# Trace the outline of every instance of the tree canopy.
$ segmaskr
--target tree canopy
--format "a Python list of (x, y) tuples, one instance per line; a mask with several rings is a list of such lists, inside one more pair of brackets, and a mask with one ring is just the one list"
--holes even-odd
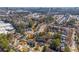
[(9, 41), (7, 35), (1, 34), (0, 35), (0, 46), (3, 48), (8, 50), (9, 48)]

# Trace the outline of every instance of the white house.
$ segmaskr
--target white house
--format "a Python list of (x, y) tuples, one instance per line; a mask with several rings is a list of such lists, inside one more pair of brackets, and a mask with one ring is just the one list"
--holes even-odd
[(6, 34), (9, 33), (14, 32), (14, 27), (9, 23), (5, 23), (4, 21), (0, 21), (0, 35), (2, 33)]

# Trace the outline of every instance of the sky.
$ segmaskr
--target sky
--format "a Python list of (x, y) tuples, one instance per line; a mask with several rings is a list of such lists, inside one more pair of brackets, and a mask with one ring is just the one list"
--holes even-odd
[(79, 1), (77, 0), (0, 0), (0, 7), (79, 7)]

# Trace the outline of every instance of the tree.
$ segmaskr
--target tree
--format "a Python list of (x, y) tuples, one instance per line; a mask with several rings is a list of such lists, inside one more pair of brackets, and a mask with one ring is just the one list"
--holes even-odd
[(31, 26), (35, 24), (33, 23), (35, 23), (33, 19), (30, 19), (29, 22), (29, 27), (33, 27)]
[(17, 25), (16, 30), (18, 32), (22, 34), (24, 33), (25, 25), (22, 23), (21, 23)]
[(61, 43), (61, 33), (58, 33), (54, 34), (52, 41), (51, 45), (50, 43), (50, 48), (54, 50), (58, 51)]
[(50, 43), (50, 48), (54, 50), (58, 51), (58, 50), (60, 46), (61, 42), (59, 38), (55, 38), (57, 39), (53, 39), (51, 45)]
[(66, 23), (69, 25), (73, 26), (75, 23), (76, 19), (73, 19), (68, 22)]
[(9, 41), (7, 37), (7, 35), (1, 34), (0, 35), (0, 46), (7, 50), (9, 50)]
[(47, 16), (46, 19), (46, 23), (49, 23), (54, 21), (54, 18), (51, 16)]
[(61, 46), (60, 45), (60, 39), (58, 37), (56, 40), (55, 38), (52, 42), (52, 43), (54, 46), (55, 47)]
[(79, 52), (79, 44), (77, 44), (77, 48)]
[(61, 33), (57, 32), (59, 33), (54, 34), (54, 39), (58, 39), (57, 38), (61, 39)]
[(66, 52), (70, 52), (70, 48), (66, 45), (64, 51)]
[(45, 52), (46, 50), (46, 46), (44, 46), (42, 52)]

